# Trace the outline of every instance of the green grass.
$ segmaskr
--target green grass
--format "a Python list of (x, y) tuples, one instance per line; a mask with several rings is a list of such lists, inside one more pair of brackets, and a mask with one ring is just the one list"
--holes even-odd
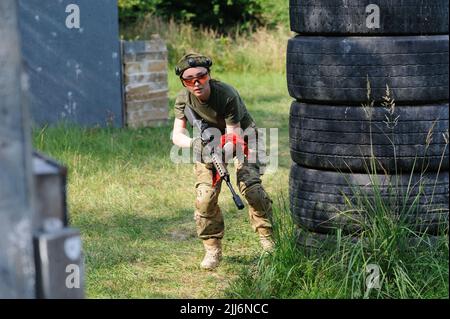
[[(372, 201), (361, 195), (359, 203), (349, 204), (349, 208), (364, 211), (368, 218), (363, 230), (359, 235), (345, 236), (338, 232), (327, 239), (319, 239), (314, 248), (296, 245), (296, 232), (286, 207), (281, 204), (286, 202), (281, 195), (275, 213), (276, 241), (278, 245), (274, 253), (269, 256), (262, 256), (259, 260), (243, 271), (226, 292), (227, 298), (254, 298), (258, 299), (277, 298), (315, 299), (320, 298), (365, 298), (426, 299), (449, 298), (449, 244), (447, 234), (430, 238), (425, 235), (412, 235), (408, 225), (401, 219), (392, 218), (392, 207), (381, 201), (380, 193), (375, 191), (376, 200)], [(380, 289), (367, 289), (366, 282), (369, 275), (368, 269), (372, 264), (380, 268)], [(358, 243), (352, 240), (357, 237)], [(448, 229), (442, 232), (448, 234)], [(373, 211), (368, 211), (371, 206)]]
[[(338, 246), (328, 243), (320, 250), (306, 250), (295, 246), (295, 232), (288, 208), (288, 177), (290, 165), (288, 142), (288, 117), (291, 100), (287, 93), (285, 75), (281, 73), (213, 73), (214, 77), (234, 85), (240, 92), (259, 127), (275, 127), (279, 129), (279, 168), (277, 172), (263, 176), (263, 183), (274, 201), (274, 223), (278, 247), (273, 255), (261, 255), (257, 235), (252, 232), (246, 211), (237, 211), (227, 189), (223, 188), (220, 203), (225, 215), (224, 260), (216, 272), (205, 272), (198, 267), (204, 253), (201, 243), (196, 237), (193, 215), (194, 197), (194, 177), (192, 164), (173, 164), (168, 157), (172, 146), (170, 138), (171, 127), (132, 130), (109, 128), (97, 128), (85, 129), (67, 126), (45, 128), (34, 132), (34, 146), (66, 164), (69, 169), (69, 207), (71, 224), (81, 230), (86, 264), (87, 297), (92, 298), (363, 298), (448, 298), (448, 236), (442, 236), (435, 245), (428, 245), (422, 241), (411, 249), (405, 248), (406, 228), (400, 223), (376, 223), (365, 233), (371, 245), (353, 244), (345, 237), (337, 236)], [(382, 291), (373, 290), (367, 295), (365, 290), (366, 266), (371, 263), (379, 264), (382, 269)], [(170, 106), (181, 87), (177, 78), (171, 74), (169, 78), (170, 94)], [(382, 220), (389, 207), (378, 202), (376, 217)], [(365, 205), (363, 197), (360, 205)]]
[[(192, 164), (173, 164), (168, 157), (172, 146), (170, 137), (171, 127), (132, 130), (109, 128), (96, 128), (84, 129), (67, 125), (34, 130), (34, 146), (67, 165), (69, 170), (68, 200), (71, 225), (81, 230), (86, 266), (87, 298), (215, 298), (222, 297), (230, 282), (237, 278), (243, 269), (251, 266), (259, 257), (259, 246), (257, 235), (252, 232), (246, 211), (237, 211), (227, 189), (223, 188), (220, 204), (224, 211), (226, 228), (223, 265), (215, 272), (204, 272), (198, 267), (204, 252), (202, 244), (196, 237), (193, 215), (194, 199), (194, 177)], [(287, 93), (285, 75), (272, 73), (267, 75), (218, 74), (214, 76), (235, 86), (241, 93), (249, 109), (260, 127), (278, 127), (280, 140), (280, 165), (278, 173), (264, 176), (263, 182), (270, 194), (287, 193), (289, 164), (288, 141), (288, 112), (291, 100)], [(172, 106), (175, 95), (182, 87), (174, 76), (170, 75), (170, 105)]]
[[(376, 172), (376, 158), (372, 155), (370, 163), (366, 168), (371, 180), (371, 197), (361, 188), (348, 184), (353, 189), (354, 199), (345, 197), (347, 212), (358, 213), (361, 232), (344, 236), (340, 231), (326, 238), (323, 236), (315, 241), (315, 249), (297, 245), (297, 233), (288, 212), (288, 207), (282, 205), (287, 202), (283, 196), (279, 196), (279, 204), (275, 212), (275, 234), (278, 245), (274, 254), (260, 258), (258, 262), (243, 271), (237, 280), (233, 282), (225, 296), (232, 298), (413, 298), (449, 298), (449, 257), (448, 222), (444, 222), (439, 235), (431, 237), (412, 231), (406, 217), (417, 213), (419, 201), (424, 197), (422, 179), (416, 184), (401, 185), (408, 189), (407, 194), (401, 195), (394, 191), (398, 186), (394, 177), (388, 187), (390, 197), (388, 201), (384, 199), (380, 185), (379, 176)], [(367, 289), (367, 280), (373, 265), (379, 269), (379, 287)], [(389, 98), (388, 88), (384, 106), (389, 106), (393, 109), (395, 105), (393, 100)], [(411, 196), (412, 190), (417, 191), (417, 195)], [(373, 107), (373, 102), (366, 107)], [(431, 204), (429, 197), (426, 201)]]
[(270, 72), (281, 73), (285, 72), (286, 51), (288, 39), (294, 35), (286, 24), (281, 24), (271, 27), (260, 27), (250, 33), (240, 32), (238, 27), (235, 32), (225, 35), (211, 29), (202, 27), (197, 28), (188, 23), (178, 23), (172, 20), (167, 21), (151, 14), (134, 24), (121, 26), (121, 38), (129, 40), (146, 40), (157, 34), (167, 43), (169, 64), (174, 65), (185, 53), (198, 52), (213, 58), (213, 70), (221, 72), (254, 73), (260, 73)]

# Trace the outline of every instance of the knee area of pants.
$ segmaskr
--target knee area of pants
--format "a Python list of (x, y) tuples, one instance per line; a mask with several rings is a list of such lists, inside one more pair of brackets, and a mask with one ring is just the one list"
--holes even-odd
[(267, 194), (261, 184), (256, 184), (249, 187), (244, 191), (244, 195), (250, 206), (257, 212), (264, 215), (270, 211), (272, 202)]
[(216, 212), (217, 201), (216, 192), (214, 188), (210, 187), (199, 187), (198, 189), (197, 187), (196, 207), (198, 211), (199, 214), (203, 216), (207, 216), (214, 215)]
[(261, 185), (261, 180), (259, 177), (259, 175), (253, 174), (240, 175), (238, 174), (236, 183), (239, 189), (242, 193), (245, 193), (247, 189), (255, 185)]

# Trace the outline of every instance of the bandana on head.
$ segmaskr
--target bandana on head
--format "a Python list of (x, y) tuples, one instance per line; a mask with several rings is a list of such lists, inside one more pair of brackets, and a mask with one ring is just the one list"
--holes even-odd
[(175, 68), (175, 72), (177, 76), (181, 76), (185, 70), (186, 70), (193, 67), (204, 67), (208, 69), (212, 66), (212, 61), (209, 57), (198, 54), (191, 53), (184, 56), (179, 60)]

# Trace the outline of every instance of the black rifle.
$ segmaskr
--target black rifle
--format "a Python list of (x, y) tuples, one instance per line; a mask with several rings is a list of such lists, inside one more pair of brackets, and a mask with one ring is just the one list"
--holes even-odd
[[(214, 148), (212, 148), (211, 155), (211, 161), (215, 169), (220, 176), (221, 180), (225, 181), (232, 194), (234, 202), (239, 210), (241, 210), (245, 207), (239, 195), (235, 191), (230, 181), (230, 176), (228, 171), (225, 165), (222, 160), (222, 155), (214, 152)], [(200, 118), (196, 112), (192, 110), (189, 106), (185, 106), (185, 110), (184, 113), (188, 121), (192, 127), (195, 127), (199, 130), (202, 141), (205, 145), (210, 142), (211, 142), (214, 136), (212, 133), (208, 133), (209, 126), (207, 122)]]

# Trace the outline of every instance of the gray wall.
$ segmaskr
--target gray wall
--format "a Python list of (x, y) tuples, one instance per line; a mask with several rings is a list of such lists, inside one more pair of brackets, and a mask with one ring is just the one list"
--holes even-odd
[(35, 275), (32, 245), (32, 186), (30, 132), (27, 118), (26, 103), (22, 89), (26, 81), (21, 76), (21, 61), (16, 14), (16, 0), (0, 0), (0, 38), (2, 42), (0, 46), (0, 298), (34, 298)]
[[(19, 18), (22, 40), (22, 46), (25, 65), (30, 77), (31, 109), (33, 122), (39, 125), (56, 123), (62, 120), (77, 123), (84, 126), (105, 125), (109, 123), (119, 127), (123, 126), (121, 82), (121, 61), (119, 34), (117, 0), (19, 0)], [(77, 5), (79, 10), (78, 14), (70, 5)]]

